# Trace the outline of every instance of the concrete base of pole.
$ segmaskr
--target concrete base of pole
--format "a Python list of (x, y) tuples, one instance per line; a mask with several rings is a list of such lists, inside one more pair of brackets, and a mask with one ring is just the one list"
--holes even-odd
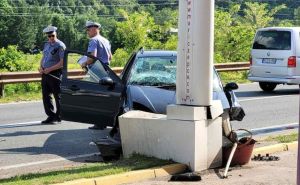
[[(128, 157), (135, 153), (142, 154), (148, 156), (153, 156), (162, 159), (171, 159), (180, 163), (187, 164), (192, 171), (200, 171), (205, 169), (218, 167), (222, 165), (222, 118), (218, 116), (223, 113), (221, 111), (219, 115), (215, 114), (211, 119), (207, 119), (206, 113), (209, 108), (175, 105), (168, 107), (168, 116), (165, 115), (155, 114), (139, 111), (131, 111), (119, 117), (122, 145), (124, 157)], [(220, 110), (220, 107), (210, 107), (210, 113), (212, 109)], [(215, 106), (220, 105), (219, 103), (214, 103)], [(178, 119), (183, 116), (186, 119)]]

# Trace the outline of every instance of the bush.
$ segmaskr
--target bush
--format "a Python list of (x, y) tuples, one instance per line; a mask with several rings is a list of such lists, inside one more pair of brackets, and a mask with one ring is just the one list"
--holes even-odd
[(5, 85), (5, 87), (4, 92), (6, 96), (9, 96), (17, 94), (24, 94), (30, 92), (40, 92), (41, 90), (41, 83), (37, 82), (31, 82), (33, 83), (15, 84), (11, 84)]
[(1, 48), (0, 51), (0, 70), (3, 71), (13, 72), (16, 71), (26, 71), (31, 70), (33, 66), (33, 62), (26, 62), (25, 57), (25, 55), (21, 52), (17, 50), (17, 46), (9, 46), (5, 49), (6, 48)]
[(130, 55), (129, 55), (128, 51), (127, 53), (124, 49), (117, 49), (113, 55), (112, 60), (110, 64), (111, 64), (111, 67), (124, 67), (128, 60)]

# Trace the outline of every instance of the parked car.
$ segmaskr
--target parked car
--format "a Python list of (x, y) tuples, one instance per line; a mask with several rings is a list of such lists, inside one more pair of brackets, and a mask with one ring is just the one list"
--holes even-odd
[[(120, 114), (129, 110), (139, 110), (156, 113), (165, 114), (167, 105), (176, 103), (176, 71), (177, 53), (174, 51), (148, 51), (140, 50), (137, 52), (133, 53), (120, 75), (115, 74), (109, 67), (101, 63), (96, 57), (88, 56), (94, 59), (94, 63), (83, 72), (81, 79), (73, 79), (67, 75), (68, 61), (69, 56), (75, 54), (78, 56), (86, 55), (84, 53), (72, 51), (65, 51), (64, 69), (61, 87), (62, 87), (61, 100), (62, 119), (70, 121), (96, 124), (101, 127), (111, 126), (115, 123), (115, 118)], [(223, 88), (219, 77), (215, 69), (213, 75), (213, 99), (217, 100), (221, 100), (225, 113), (224, 115), (230, 115), (232, 120), (241, 120), (245, 115), (236, 98), (232, 90), (238, 88), (237, 84), (233, 83), (229, 83)]]
[(260, 88), (264, 91), (273, 91), (278, 84), (300, 84), (300, 64), (299, 66), (300, 58), (300, 27), (271, 27), (267, 28), (258, 29), (255, 36), (251, 52), (250, 65), (250, 71), (248, 77), (249, 81), (259, 82)]

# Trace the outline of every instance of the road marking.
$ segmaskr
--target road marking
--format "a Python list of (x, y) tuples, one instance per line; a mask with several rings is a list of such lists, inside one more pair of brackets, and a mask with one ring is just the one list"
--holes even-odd
[(90, 154), (85, 154), (72, 156), (66, 157), (65, 158), (61, 157), (54, 159), (39, 161), (36, 162), (22, 163), (14, 165), (4, 166), (0, 167), (0, 170), (7, 170), (15, 168), (25, 167), (29, 166), (38, 165), (49, 163), (57, 162), (62, 161), (76, 159), (78, 158), (89, 157), (100, 153), (92, 153)]
[(260, 100), (264, 99), (279, 98), (293, 96), (300, 96), (298, 94), (296, 95), (284, 95), (278, 96), (264, 97), (252, 98), (246, 99), (242, 99), (238, 97), (239, 98), (239, 102), (249, 101)]
[(31, 121), (30, 122), (16, 123), (6, 124), (2, 124), (1, 123), (0, 128), (12, 128), (26, 126), (38, 125), (41, 124), (41, 121)]
[(40, 100), (36, 101), (27, 101), (19, 102), (5, 103), (0, 103), (0, 106), (13, 105), (19, 104), (23, 104), (38, 103), (42, 103), (42, 101)]

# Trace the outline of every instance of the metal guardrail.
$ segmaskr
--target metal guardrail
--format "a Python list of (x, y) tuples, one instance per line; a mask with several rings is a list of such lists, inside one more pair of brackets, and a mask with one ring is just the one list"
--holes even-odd
[[(41, 80), (41, 74), (38, 72), (2, 72), (4, 73), (0, 73), (0, 97), (5, 95), (4, 94), (4, 85), (9, 84), (20, 83), (37, 82)], [(245, 70), (249, 70), (249, 66), (250, 66), (248, 62), (238, 62), (234, 63), (229, 63), (215, 64), (215, 68), (216, 68), (218, 72), (239, 71)], [(69, 76), (74, 79), (79, 78), (82, 76), (82, 70), (72, 70), (68, 71), (68, 76)], [(111, 69), (118, 74), (122, 73), (123, 68), (121, 67), (115, 67)]]

